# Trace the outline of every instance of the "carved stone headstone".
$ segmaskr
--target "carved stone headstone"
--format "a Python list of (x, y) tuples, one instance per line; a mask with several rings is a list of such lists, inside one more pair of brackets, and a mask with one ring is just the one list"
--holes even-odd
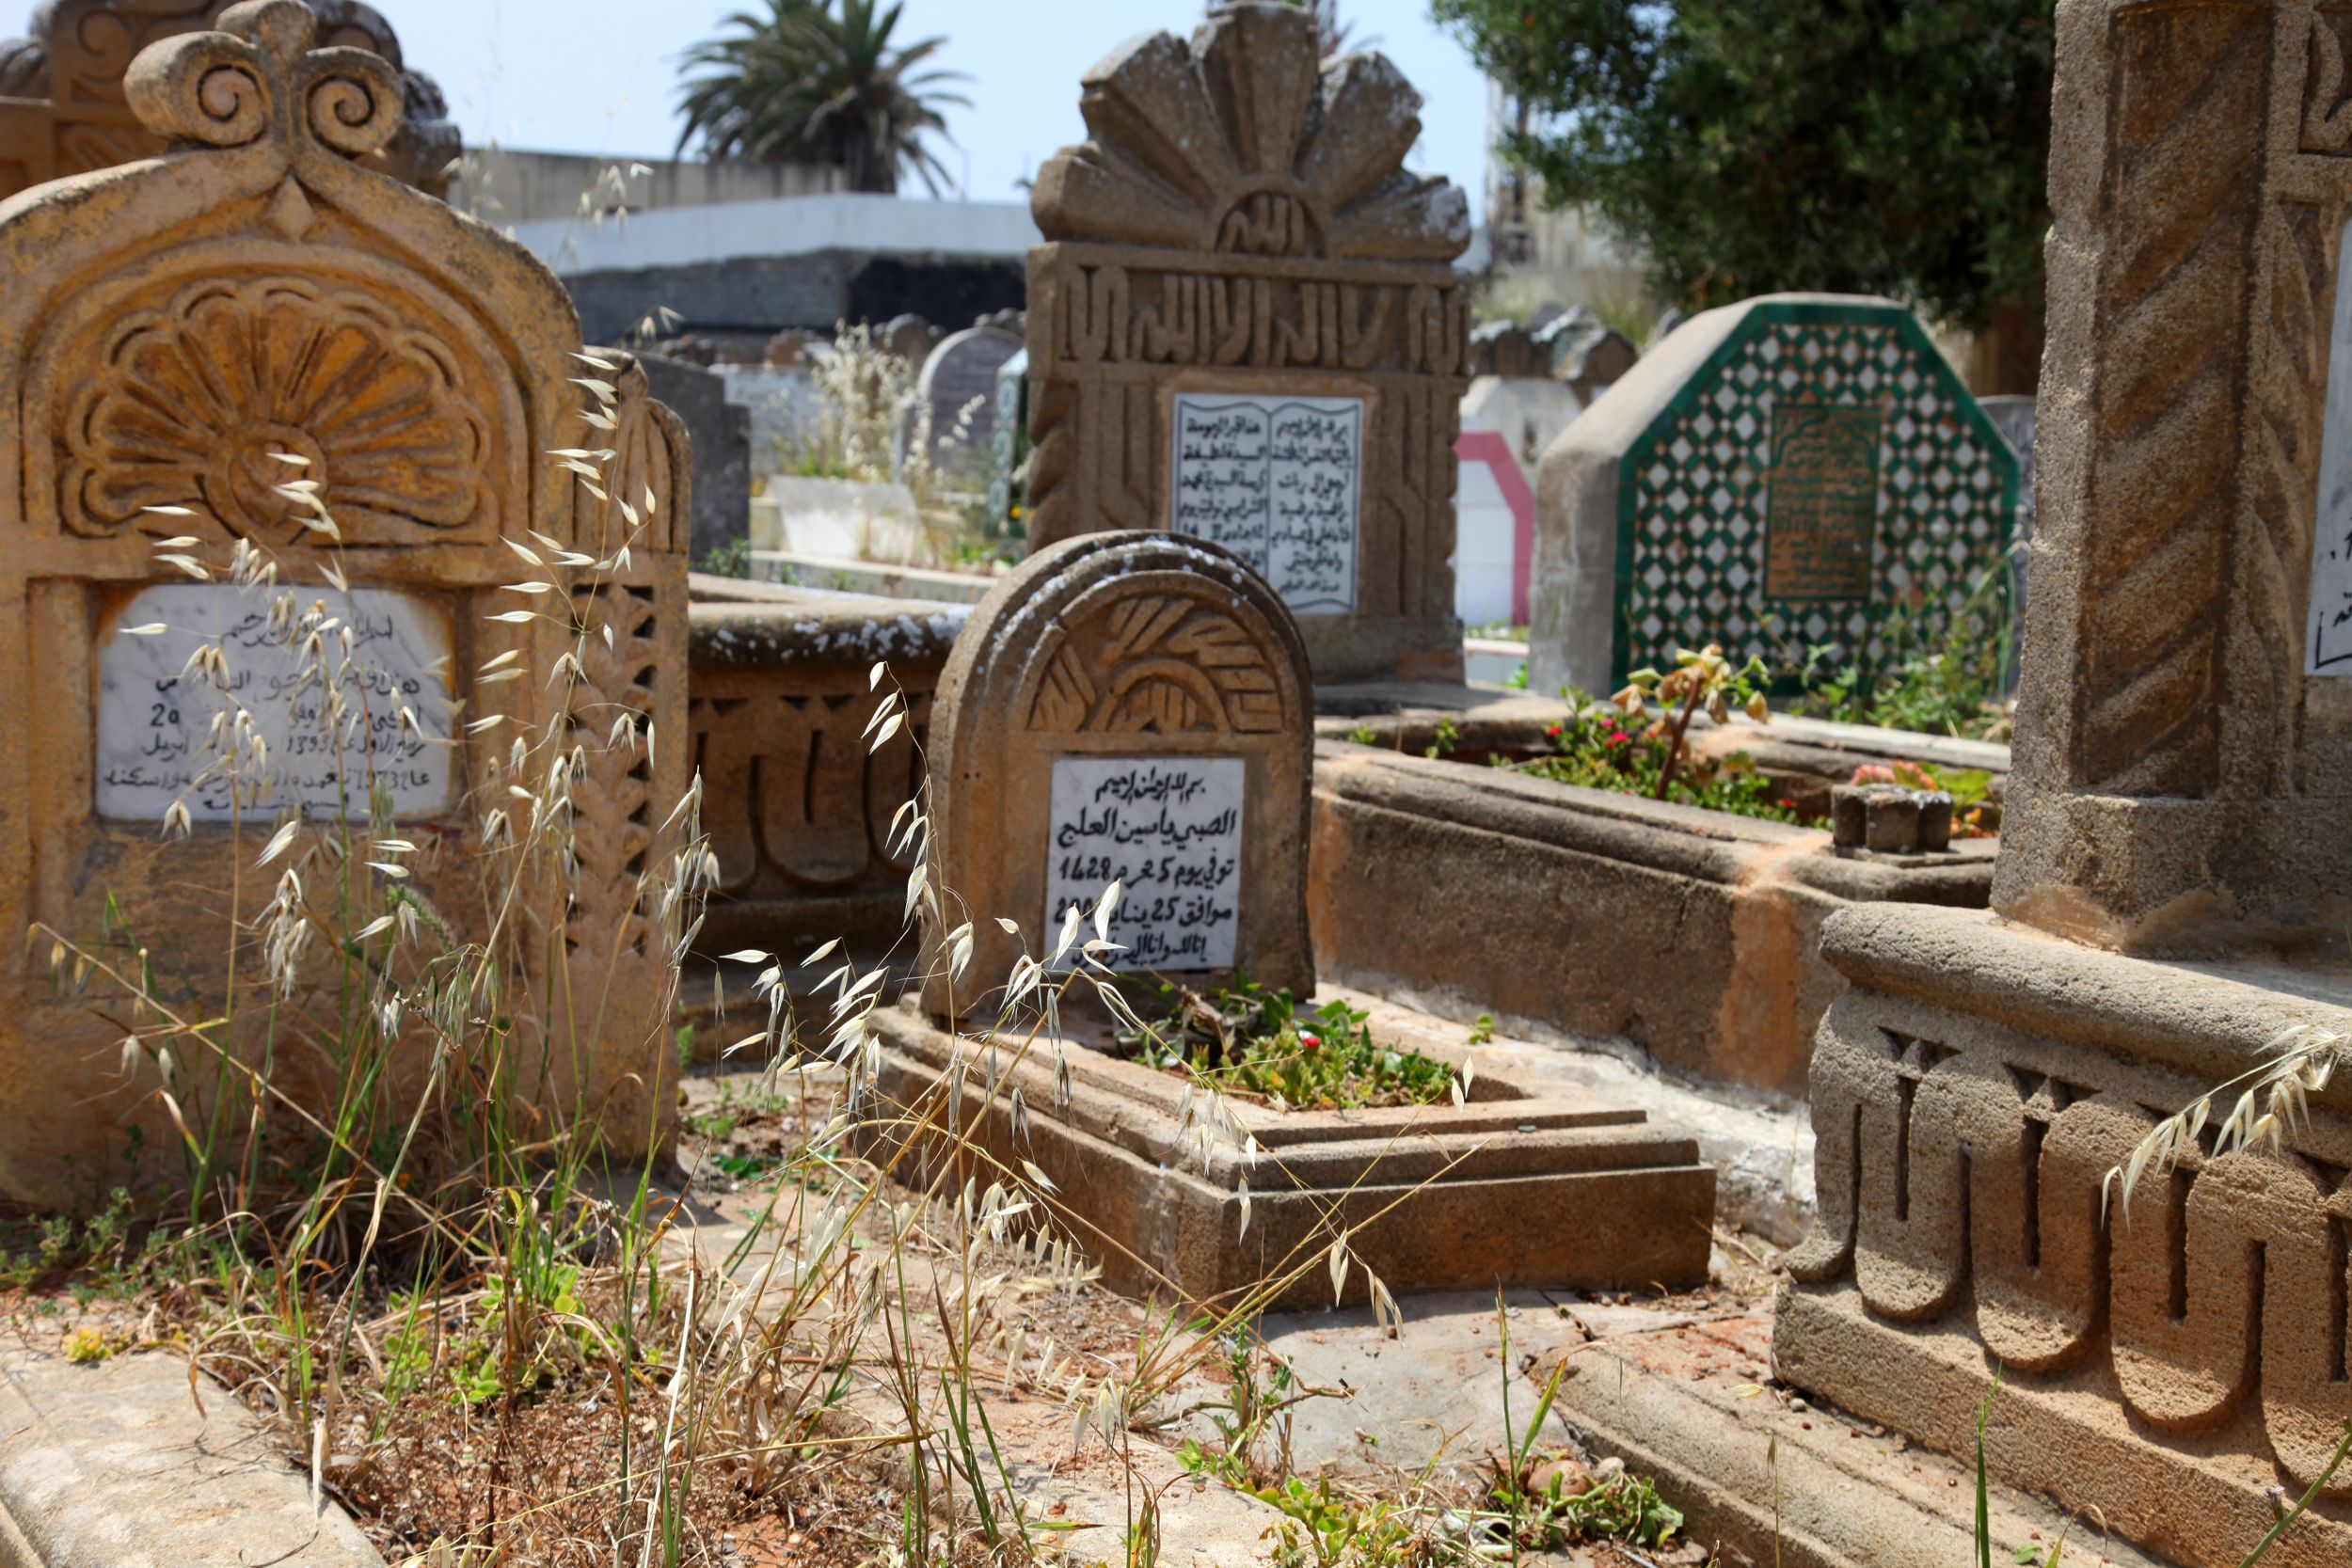
[[(1821, 1217), (1776, 1313), (1774, 1368), (1784, 1380), (1953, 1454), (1970, 1451), (1978, 1405), (1999, 1374), (1994, 1427), (2035, 1435), (1991, 1465), (2172, 1562), (2242, 1561), (2278, 1523), (2278, 1502), (2319, 1482), (2352, 1416), (2352, 1096), (2344, 1074), (2284, 1103), (2257, 1089), (2244, 1115), (2276, 1116), (2249, 1146), (2223, 1152), (2216, 1132), (2287, 1028), (2352, 1032), (2352, 967), (2345, 950), (2352, 692), (2328, 657), (2341, 527), (2337, 460), (2352, 438), (2345, 226), (2352, 217), (2352, 16), (2332, 6), (2060, 0), (2054, 103), (2048, 338), (2036, 425), (2039, 481), (2026, 657), (1991, 912), (1889, 906), (1831, 917), (1822, 947), (1851, 985), (1824, 1017), (1811, 1074)], [(2340, 1470), (2264, 1560), (2316, 1568), (2352, 1560), (2352, 1477)], [(2126, 1193), (2110, 1177), (2164, 1117), (2211, 1096), (2211, 1113)]]
[[(1418, 96), (1386, 58), (1362, 53), (1322, 62), (1313, 16), (1292, 7), (1243, 4), (1218, 8), (1188, 43), (1166, 32), (1135, 40), (1087, 73), (1081, 103), (1091, 139), (1053, 158), (1039, 175), (1032, 208), (1047, 242), (1030, 252), (1028, 333), (1033, 392), (1030, 541), (1035, 548), (1084, 532), (1125, 528), (1216, 529), (1291, 600), (1321, 680), (1459, 679), (1461, 630), (1453, 611), (1454, 436), (1468, 369), (1468, 302), (1450, 263), (1468, 243), (1467, 209), (1457, 189), (1402, 169), (1418, 132)], [(1313, 474), (1268, 469), (1311, 449)], [(1282, 561), (1317, 563), (1289, 580)]]
[[(413, 883), (461, 935), (481, 935), (481, 790), (522, 734), (572, 736), (573, 873), (530, 879), (516, 912), (545, 936), (535, 983), (574, 1001), (576, 1028), (549, 1028), (516, 1090), (558, 1122), (580, 1111), (624, 1150), (663, 1136), (671, 1055), (660, 1006), (666, 956), (642, 881), (685, 780), (684, 434), (626, 355), (583, 372), (576, 320), (557, 279), (517, 245), (367, 166), (400, 127), (402, 79), (379, 55), (315, 45), (313, 15), (295, 0), (257, 0), (143, 51), (129, 68), (126, 101), (161, 159), (37, 187), (9, 204), (0, 230), (0, 927), (94, 937), (112, 904), (197, 996), (221, 992), (231, 890), (242, 874), (251, 919), (255, 826), (283, 816), (365, 818), (371, 787), (421, 848)], [(0, 1196), (69, 1204), (103, 1190), (135, 1124), (153, 1155), (174, 1145), (148, 1083), (123, 1073), (119, 1022), (97, 1017), (23, 949), (0, 970)], [(340, 754), (306, 719), (324, 695), (265, 634), (274, 596), (221, 578), (238, 544), (267, 552), (295, 604), (323, 603), (358, 655), (344, 696), (360, 705)], [(223, 794), (191, 773), (223, 691), (192, 678), (185, 657), (201, 640), (220, 648), (272, 760), (236, 837)], [(626, 537), (628, 565), (544, 567), (549, 613), (520, 624), (489, 619), (518, 605), (516, 546), (612, 562)], [(641, 509), (637, 527), (555, 467), (554, 451), (609, 447), (609, 489)], [(332, 547), (278, 486), (299, 470), (341, 532)], [(610, 387), (612, 428), (585, 428), (582, 373)], [(178, 800), (193, 820), (186, 843), (159, 843), (158, 821)], [(169, 558), (212, 565), (200, 582)], [(532, 679), (485, 679), (509, 665)]]
[[(1235, 971), (1306, 996), (1314, 985), (1303, 895), (1311, 744), (1311, 679), (1295, 623), (1266, 583), (1232, 555), (1203, 541), (1125, 531), (1070, 539), (1034, 555), (984, 598), (954, 645), (932, 708), (932, 885), (949, 899), (950, 926), (972, 919), (976, 953), (954, 1009), (969, 1007), (979, 987), (1001, 985), (1020, 954), (1049, 955), (1070, 906), (1091, 912), (1114, 879), (1122, 886), (1110, 924), (1115, 969), (1151, 969), (1210, 983)], [(926, 1007), (944, 1018), (952, 1001), (939, 965), (927, 965)], [(937, 953), (945, 936), (933, 922), (927, 940)], [(1017, 923), (1017, 938), (997, 927), (998, 915)]]
[(1484, 324), (1470, 334), (1470, 370), (1473, 376), (1529, 377), (1548, 375), (1550, 369), (1550, 355), (1546, 344), (1538, 341), (1534, 331), (1521, 323), (1505, 321)]
[[(124, 77), (135, 56), (153, 41), (211, 27), (234, 0), (46, 0), (34, 10), (29, 38), (0, 40), (0, 200), (40, 182), (101, 169), (163, 151), (165, 141), (142, 124), (124, 97)], [(404, 103), (401, 128), (385, 146), (366, 155), (365, 163), (437, 197), (447, 195), (450, 164), (462, 151), (458, 127), (447, 121), (441, 91), (428, 75), (402, 69), (399, 40), (381, 13), (358, 0), (320, 0), (312, 6), (322, 47), (358, 47), (382, 57), (400, 74)]]
[(1884, 661), (1892, 615), (1915, 636), (1935, 637), (2010, 543), (2017, 460), (1907, 309), (1858, 295), (1767, 295), (1699, 315), (1640, 361), (1553, 442), (1541, 463), (1532, 597), (1531, 687), (1607, 692), (1642, 666), (1669, 668), (1678, 650), (1718, 642), (1736, 658), (1786, 663), (1825, 648), (1829, 663)]
[(946, 338), (921, 361), (915, 394), (930, 409), (931, 441), (938, 460), (953, 467), (977, 469), (991, 448), (995, 420), (998, 372), (1025, 348), (1021, 337), (995, 327), (973, 327)]

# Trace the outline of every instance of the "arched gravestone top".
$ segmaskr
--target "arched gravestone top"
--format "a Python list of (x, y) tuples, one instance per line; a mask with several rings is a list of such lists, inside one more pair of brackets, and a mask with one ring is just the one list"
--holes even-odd
[[(1125, 879), (1111, 935), (1128, 947), (1120, 967), (1154, 968), (1213, 985), (1235, 970), (1304, 997), (1314, 986), (1304, 898), (1312, 742), (1311, 679), (1295, 625), (1267, 584), (1226, 550), (1163, 533), (1111, 532), (1068, 540), (1032, 556), (990, 592), (957, 639), (933, 703), (930, 756), (932, 885), (948, 899), (946, 927), (972, 920), (976, 954), (954, 1001), (959, 1012), (1006, 979), (1020, 954), (1050, 954), (1068, 903), (1091, 908), (1115, 875)], [(927, 963), (926, 1006), (945, 1017), (950, 1000), (938, 963)], [(927, 946), (936, 956), (945, 932), (931, 920)], [(1017, 938), (996, 925), (998, 915), (1019, 924)]]
[(1261, 572), (1298, 617), (1320, 679), (1459, 678), (1461, 628), (1452, 614), (1455, 406), (1469, 377), (1469, 308), (1451, 263), (1469, 242), (1466, 202), (1458, 189), (1402, 167), (1419, 132), (1419, 97), (1389, 60), (1363, 53), (1324, 61), (1312, 16), (1290, 6), (1242, 4), (1218, 8), (1189, 41), (1165, 32), (1129, 41), (1085, 74), (1081, 103), (1090, 139), (1056, 155), (1040, 173), (1031, 207), (1047, 243), (1030, 251), (1027, 333), (1032, 379), (1029, 539), (1036, 547), (1092, 531), (1162, 527), (1223, 543)]
[[(0, 926), (93, 933), (110, 894), (132, 927), (186, 958), (190, 986), (219, 988), (220, 912), (251, 860), (200, 798), (188, 842), (160, 845), (155, 821), (204, 759), (198, 684), (139, 695), (156, 677), (119, 632), (153, 618), (167, 641), (239, 625), (241, 589), (218, 578), (196, 582), (157, 555), (160, 539), (185, 534), (216, 573), (237, 544), (263, 548), (301, 603), (353, 591), (348, 623), (436, 744), (411, 758), (401, 728), (370, 728), (362, 755), (418, 766), (396, 788), (395, 816), (448, 853), (415, 881), (467, 938), (486, 873), (469, 792), (493, 776), (516, 735), (574, 736), (572, 876), (533, 880), (516, 911), (548, 938), (534, 983), (597, 999), (519, 1093), (564, 1115), (583, 1105), (619, 1148), (661, 1135), (666, 1033), (655, 1016), (667, 956), (639, 873), (661, 863), (661, 825), (687, 784), (684, 747), (632, 745), (630, 732), (685, 736), (685, 531), (691, 507), (686, 436), (626, 354), (585, 367), (569, 297), (542, 262), (486, 226), (365, 165), (399, 128), (403, 87), (387, 60), (354, 47), (315, 48), (315, 19), (298, 0), (257, 0), (142, 51), (125, 76), (126, 101), (161, 155), (40, 185), (0, 207)], [(62, 1159), (112, 1158), (141, 1093), (83, 1006), (59, 999), (23, 959), (0, 968), (0, 1196), (69, 1202), (89, 1183)], [(241, 703), (310, 746), (279, 744), (266, 813), (350, 814), (350, 768), (267, 692), (272, 647), (240, 641), (260, 670)], [(341, 533), (330, 547), (276, 488), (289, 471), (276, 453), (297, 454)], [(559, 450), (611, 449), (605, 480), (634, 519), (555, 467)], [(533, 551), (552, 586), (527, 625), (488, 619), (518, 605), (516, 545)], [(608, 388), (609, 427), (590, 430), (583, 375)], [(504, 657), (537, 679), (476, 681)]]
[[(163, 140), (141, 125), (125, 98), (124, 79), (134, 58), (151, 42), (212, 27), (235, 0), (46, 0), (33, 10), (26, 38), (0, 40), (0, 199), (45, 181), (105, 168), (163, 151)], [(356, 47), (377, 55), (400, 73), (403, 111), (400, 128), (383, 148), (368, 155), (369, 165), (437, 197), (447, 195), (450, 165), (463, 151), (459, 130), (447, 120), (443, 94), (431, 77), (404, 68), (398, 36), (381, 13), (358, 0), (316, 0), (317, 41), (323, 47)]]
[[(975, 467), (990, 451), (994, 423), (997, 376), (1004, 364), (1024, 349), (1020, 336), (996, 327), (975, 327), (952, 334), (939, 342), (922, 361), (915, 394), (930, 407), (932, 445), (947, 459), (961, 466), (967, 463)], [(962, 420), (963, 439), (951, 451), (946, 446), (955, 436)], [(964, 410), (977, 400), (967, 422), (963, 420)]]
[(1906, 309), (1868, 296), (1766, 295), (1695, 316), (1639, 361), (1553, 443), (1541, 461), (1532, 604), (1531, 686), (1607, 692), (1641, 666), (1669, 668), (1678, 651), (1718, 641), (1734, 657), (1786, 666), (1822, 647), (1832, 669), (1851, 658), (1874, 666), (1889, 657), (1888, 621), (1899, 610), (1915, 635), (1933, 640), (2009, 546), (2014, 523), (2017, 458)]

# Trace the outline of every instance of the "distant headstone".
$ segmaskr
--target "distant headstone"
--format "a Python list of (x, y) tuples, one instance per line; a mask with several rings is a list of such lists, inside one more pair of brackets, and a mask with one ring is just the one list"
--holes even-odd
[(977, 467), (978, 455), (990, 451), (994, 420), (998, 373), (1009, 360), (1025, 350), (1021, 337), (995, 327), (973, 327), (942, 340), (922, 363), (915, 397), (930, 407), (931, 443), (937, 460), (954, 467)]
[(1575, 391), (1581, 405), (1589, 406), (1624, 377), (1640, 358), (1640, 352), (1624, 334), (1605, 327), (1579, 341), (1561, 360), (1556, 374)]
[[(212, 27), (235, 0), (49, 0), (33, 8), (29, 38), (0, 40), (0, 201), (32, 185), (160, 154), (167, 143), (142, 123), (127, 99), (123, 79), (134, 58), (151, 42)], [(356, 0), (319, 0), (310, 8), (317, 19), (319, 47), (356, 47), (381, 57), (399, 73), (403, 103), (400, 128), (384, 147), (365, 156), (364, 164), (437, 197), (447, 196), (452, 164), (462, 152), (459, 129), (448, 120), (442, 92), (429, 76), (403, 69), (399, 39), (382, 15)]]
[[(1071, 906), (1091, 913), (1111, 881), (1121, 885), (1108, 929), (1124, 950), (1105, 959), (1116, 969), (1180, 974), (1208, 985), (1237, 971), (1304, 996), (1314, 983), (1303, 903), (1311, 744), (1311, 677), (1295, 624), (1273, 590), (1236, 558), (1211, 544), (1167, 534), (1126, 531), (1083, 535), (1034, 554), (984, 598), (955, 643), (931, 712), (933, 884), (973, 921), (974, 974), (1000, 984), (1021, 953), (1050, 954)], [(926, 1005), (938, 1016), (948, 1010), (941, 964), (927, 964)], [(947, 934), (933, 924), (928, 941), (936, 954)], [(995, 917), (1011, 918), (1021, 934), (1005, 933)]]
[(1820, 648), (1829, 668), (1886, 658), (1888, 620), (1899, 610), (1909, 634), (1934, 638), (2009, 544), (2013, 530), (2018, 460), (1909, 312), (1892, 302), (1858, 296), (1767, 295), (1696, 316), (1645, 357), (1554, 442), (1541, 465), (1532, 607), (1531, 685), (1610, 690), (1640, 666), (1668, 667), (1679, 650), (1718, 642), (1735, 657), (1791, 667)]
[(697, 562), (747, 534), (751, 480), (751, 409), (727, 398), (728, 379), (714, 372), (649, 355), (639, 356), (652, 395), (679, 417), (691, 439), (692, 487), (691, 557)]
[(988, 505), (990, 517), (999, 530), (1011, 529), (1022, 521), (1015, 509), (1025, 515), (1025, 485), (1020, 473), (1028, 454), (1027, 433), (1027, 352), (1025, 347), (1005, 362), (998, 372), (992, 436), (991, 480)]
[(919, 370), (941, 341), (941, 331), (922, 317), (911, 314), (902, 314), (882, 325), (874, 334), (876, 341), (890, 353), (906, 361), (909, 366)]
[(1470, 367), (1473, 376), (1533, 377), (1550, 373), (1549, 353), (1529, 326), (1516, 322), (1490, 322), (1478, 326), (1470, 335)]
[(1047, 243), (1030, 251), (1031, 546), (1096, 531), (1162, 527), (1232, 539), (1288, 594), (1322, 680), (1459, 679), (1462, 654), (1452, 583), (1456, 407), (1467, 380), (1470, 322), (1465, 289), (1450, 264), (1469, 242), (1466, 204), (1457, 189), (1402, 168), (1418, 129), (1419, 96), (1386, 58), (1366, 53), (1323, 59), (1312, 15), (1286, 6), (1220, 6), (1189, 42), (1165, 32), (1133, 40), (1087, 73), (1081, 105), (1092, 139), (1057, 154), (1040, 173), (1032, 206)]
[[(2032, 538), (2036, 515), (2035, 490), (2037, 420), (2037, 398), (2031, 395), (2007, 394), (1979, 398), (1980, 406), (2017, 456), (2019, 464), (2014, 546), (2010, 570), (2014, 622), (2019, 639), (2017, 653), (2022, 656), (2022, 636), (2026, 619), (2027, 551), (2024, 547)], [(2011, 657), (2011, 683), (2021, 658)]]

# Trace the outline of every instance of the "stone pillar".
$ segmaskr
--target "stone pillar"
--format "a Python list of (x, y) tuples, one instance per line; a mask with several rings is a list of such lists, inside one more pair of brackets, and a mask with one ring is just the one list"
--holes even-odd
[[(2050, 329), (2038, 419), (2038, 500), (2023, 688), (1994, 895), (1997, 914), (1923, 909), (1849, 911), (1824, 927), (1823, 952), (1851, 984), (1822, 1022), (1811, 1078), (1821, 1220), (1779, 1306), (1773, 1364), (1784, 1380), (1953, 1454), (1974, 1445), (1978, 1406), (2000, 1370), (1987, 1454), (1993, 1472), (2099, 1515), (2116, 1535), (2186, 1565), (2239, 1561), (2324, 1469), (2352, 1414), (2352, 1096), (2343, 1073), (2281, 1119), (2276, 1147), (2220, 1150), (2212, 1136), (2280, 1030), (2303, 1025), (2352, 1035), (2352, 972), (2344, 954), (2352, 765), (2352, 303), (2339, 266), (2352, 188), (2351, 11), (2297, 0), (2060, 0), (2049, 255)], [(2352, 1561), (2352, 1477), (2341, 1472), (2265, 1560), (2312, 1568)], [(2211, 1096), (2206, 1132), (2122, 1200), (2108, 1180), (2160, 1119)], [(2146, 957), (2203, 951), (2194, 967)]]
[(2039, 514), (2007, 829), (1994, 907), (2042, 928), (2125, 952), (2176, 952), (2267, 942), (2343, 944), (2352, 875), (2352, 666), (2316, 624), (2343, 607), (2346, 486), (2323, 501), (2322, 467), (2352, 409), (2330, 386), (2352, 373), (2330, 351), (2348, 328), (2336, 276), (2352, 181), (2352, 112), (2343, 66), (2352, 15), (2306, 4), (2236, 0), (2123, 5), (2084, 0), (2062, 8), (2051, 181), (2048, 346), (2038, 420)]

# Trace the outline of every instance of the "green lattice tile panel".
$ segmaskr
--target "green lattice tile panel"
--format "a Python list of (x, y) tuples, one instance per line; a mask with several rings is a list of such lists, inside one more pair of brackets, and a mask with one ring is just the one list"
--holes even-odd
[(1645, 664), (1664, 668), (1678, 649), (1716, 641), (1740, 658), (1757, 654), (1777, 671), (1826, 647), (1825, 667), (1885, 659), (1891, 612), (1928, 636), (1938, 633), (2010, 542), (2018, 473), (2014, 455), (1908, 311), (1880, 305), (1757, 305), (1629, 451), (1620, 468), (1614, 680)]

